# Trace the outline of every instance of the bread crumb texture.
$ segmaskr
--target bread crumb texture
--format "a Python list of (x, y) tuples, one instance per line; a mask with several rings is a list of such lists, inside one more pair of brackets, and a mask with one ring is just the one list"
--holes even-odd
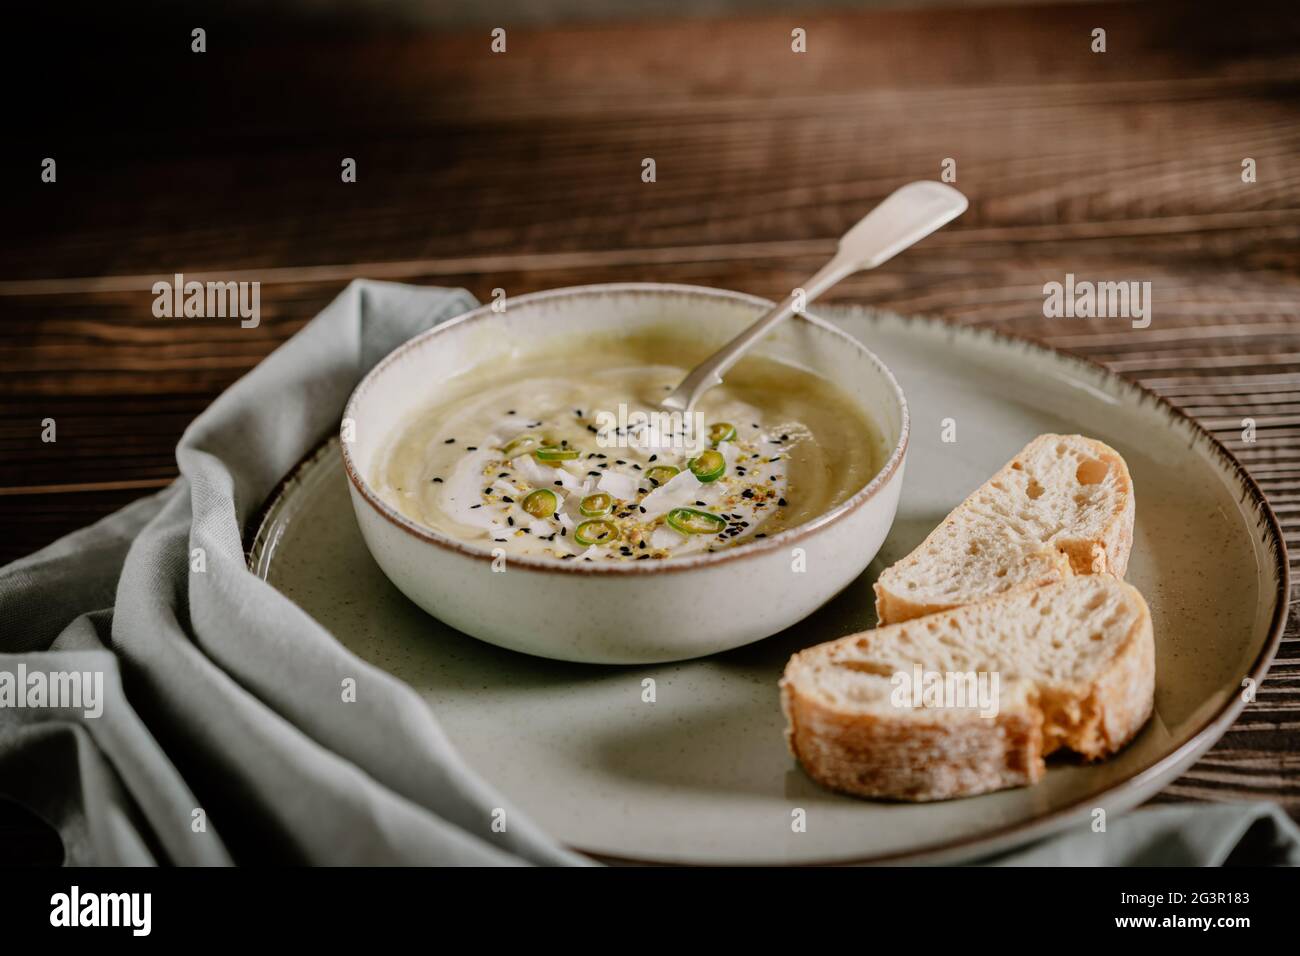
[[(907, 800), (938, 800), (1033, 783), (1045, 774), (1044, 756), (1064, 747), (1088, 759), (1099, 759), (1123, 747), (1151, 715), (1154, 687), (1154, 645), (1149, 610), (1138, 590), (1110, 575), (1068, 576), (1060, 582), (884, 627), (807, 649), (791, 657), (780, 685), (789, 748), (811, 776), (828, 787), (856, 795)], [(997, 715), (985, 716), (972, 700), (965, 706), (900, 705), (893, 692), (897, 673), (914, 674), (916, 668), (939, 674), (998, 674)], [(1046, 526), (1032, 517), (1016, 517), (1027, 534)], [(1049, 446), (1045, 452), (1061, 467), (1067, 456)], [(1030, 477), (1049, 474), (1040, 466), (1024, 466)], [(1076, 470), (1087, 463), (1080, 455)]]
[(875, 584), (877, 615), (882, 624), (898, 622), (1006, 594), (1060, 582), (1072, 576), (1105, 573), (1123, 577), (1131, 548), (1135, 504), (1130, 473), (1122, 457), (1111, 447), (1082, 435), (1040, 435), (956, 508), (914, 551), (884, 571)]

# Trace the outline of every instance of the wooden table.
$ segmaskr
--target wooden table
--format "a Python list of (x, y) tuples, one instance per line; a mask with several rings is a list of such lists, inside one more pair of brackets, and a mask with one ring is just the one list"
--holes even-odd
[[(960, 222), (881, 270), (844, 283), (828, 297), (1015, 331), (1094, 358), (1157, 391), (1198, 418), (1244, 461), (1268, 494), (1294, 548), (1300, 541), (1300, 7), (1245, 11), (1178, 3), (780, 16), (509, 30), (506, 54), (492, 55), (486, 28), (452, 36), (334, 36), (210, 30), (207, 54), (190, 54), (187, 26), (97, 74), (83, 59), (88, 92), (52, 111), (28, 110), (17, 125), (25, 174), (4, 183), (16, 200), (0, 269), (0, 561), (16, 558), (173, 480), (173, 446), (187, 423), (218, 393), (309, 320), (354, 276), (467, 287), (478, 297), (614, 279), (705, 283), (779, 298), (833, 249), (833, 237), (899, 183), (938, 176), (949, 158), (972, 207)], [(1160, 799), (1276, 798), (1300, 816), (1300, 627), (1294, 611), (1272, 675), (1230, 734)], [(154, 319), (152, 281), (173, 274), (262, 282), (262, 323), (248, 330), (227, 319)], [(1043, 284), (1066, 277), (1152, 282), (1153, 324), (1135, 331), (1126, 320), (1045, 320)], [(94, 50), (68, 50), (66, 35), (40, 49), (54, 71)], [(39, 156), (57, 156), (57, 184), (39, 182)], [(342, 158), (357, 159), (357, 183), (340, 182)], [(44, 418), (57, 420), (57, 443), (40, 441)], [(1242, 442), (1242, 417), (1257, 420), (1257, 441)], [(791, 52), (793, 28), (806, 30), (807, 53)], [(1093, 28), (1106, 29), (1107, 52), (1091, 52)], [(655, 159), (656, 182), (642, 182), (643, 158)], [(1245, 158), (1255, 159), (1257, 181), (1242, 182)]]

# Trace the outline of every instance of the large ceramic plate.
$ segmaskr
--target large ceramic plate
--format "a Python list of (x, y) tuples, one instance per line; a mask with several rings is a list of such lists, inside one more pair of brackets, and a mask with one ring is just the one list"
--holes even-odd
[[(267, 508), (250, 546), (251, 567), (316, 618), (355, 654), (405, 680), (422, 694), (472, 767), (567, 845), (603, 858), (682, 863), (812, 863), (958, 859), (998, 849), (1065, 827), (1089, 825), (1097, 806), (1113, 813), (1139, 803), (1176, 776), (1220, 736), (1243, 706), (1243, 680), (1262, 677), (1279, 639), (1285, 609), (1286, 563), (1279, 528), (1251, 479), (1207, 433), (1155, 397), (1096, 366), (1019, 340), (925, 321), (856, 314), (836, 318), (894, 369), (910, 402), (914, 432), (898, 520), (875, 565), (829, 604), (795, 628), (748, 647), (692, 662), (636, 667), (578, 665), (525, 656), (476, 641), (432, 620), (395, 590), (369, 556), (355, 523), (336, 445), (325, 445), (288, 478)], [(826, 792), (805, 777), (785, 749), (776, 683), (791, 652), (874, 625), (870, 582), (881, 567), (911, 550), (953, 506), (1034, 436), (1047, 431), (1085, 433), (1116, 447), (1129, 461), (1137, 496), (1136, 530), (1128, 580), (1144, 593), (1153, 611), (1157, 666), (1154, 716), (1135, 741), (1114, 759), (1092, 766), (1054, 759), (1045, 780), (1035, 787), (921, 806), (863, 801)], [(955, 427), (956, 442), (943, 442), (945, 424)], [(654, 679), (654, 701), (646, 701), (646, 678)]]

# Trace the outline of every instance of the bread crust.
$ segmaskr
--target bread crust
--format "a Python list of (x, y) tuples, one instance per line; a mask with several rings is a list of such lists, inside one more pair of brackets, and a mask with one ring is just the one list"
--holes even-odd
[(1056, 740), (1049, 740), (1045, 752), (1051, 753), (1056, 743), (1090, 760), (1102, 759), (1117, 752), (1130, 742), (1151, 717), (1154, 705), (1155, 662), (1153, 628), (1149, 608), (1135, 588), (1125, 584), (1141, 609), (1122, 648), (1093, 685), (1090, 693), (1078, 702), (1077, 715), (1063, 727), (1064, 733)]
[(1103, 442), (1083, 436), (1065, 436), (1049, 433), (1036, 437), (982, 485), (974, 490), (911, 552), (885, 570), (873, 585), (878, 624), (883, 625), (897, 623), (961, 606), (972, 600), (944, 602), (910, 599), (902, 588), (892, 586), (901, 568), (913, 561), (941, 536), (945, 528), (971, 506), (984, 487), (1007, 479), (1022, 458), (1029, 456), (1037, 444), (1073, 438), (1083, 439), (1098, 458), (1114, 469), (1120, 492), (1117, 503), (1099, 535), (1090, 539), (1063, 538), (1041, 552), (1026, 556), (1026, 561), (1034, 566), (1016, 583), (982, 596), (978, 600), (1022, 592), (1062, 581), (1074, 574), (1108, 573), (1122, 579), (1126, 572), (1133, 541), (1135, 501), (1131, 476), (1126, 462), (1118, 452)]
[[(1101, 534), (1097, 539), (1078, 542), (1066, 540), (1061, 543), (1061, 548), (1069, 557), (1073, 569), (1077, 574), (1108, 573), (1122, 579), (1126, 573), (1133, 542), (1133, 533), (1135, 518), (1135, 498), (1131, 476), (1126, 462), (1118, 452), (1106, 444), (1095, 439), (1084, 438), (1093, 448), (1099, 458), (1113, 467), (1123, 492)], [(1062, 436), (1042, 436), (1046, 438), (1057, 438)]]
[(1154, 641), (1149, 609), (1136, 588), (1120, 583), (1139, 612), (1115, 655), (1091, 683), (1082, 687), (1035, 686), (991, 719), (973, 713), (928, 715), (907, 709), (895, 714), (842, 711), (800, 691), (794, 675), (806, 664), (806, 655), (826, 655), (834, 646), (858, 640), (858, 634), (802, 651), (791, 658), (780, 684), (781, 705), (787, 721), (786, 738), (789, 749), (811, 778), (826, 787), (856, 796), (920, 802), (963, 797), (1035, 783), (1045, 775), (1045, 756), (1063, 747), (1093, 761), (1114, 753), (1131, 741), (1152, 714), (1154, 687)]
[(919, 802), (943, 800), (1036, 783), (1045, 773), (1041, 722), (1029, 711), (1000, 712), (997, 717), (954, 725), (949, 721), (890, 720), (873, 715), (841, 715), (814, 699), (798, 693), (785, 679), (781, 683), (782, 707), (787, 719), (786, 738), (790, 750), (811, 778), (827, 788), (861, 797)]

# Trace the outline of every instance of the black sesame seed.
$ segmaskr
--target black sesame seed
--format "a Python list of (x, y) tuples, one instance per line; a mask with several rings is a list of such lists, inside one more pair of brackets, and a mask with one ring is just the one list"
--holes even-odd
[(657, 454), (653, 454), (649, 457), (648, 462), (653, 462), (657, 460)]
[(563, 536), (567, 536), (567, 529), (566, 529), (562, 527), (560, 530), (560, 535)]
[(450, 444), (455, 443), (456, 439), (454, 438), (450, 438), (445, 440), (444, 444)]
[(636, 470), (641, 471), (642, 469), (640, 465), (635, 463), (631, 466)]
[(767, 537), (766, 533), (757, 533), (754, 538), (763, 538)]
[(615, 464), (622, 465), (626, 465), (627, 463), (626, 461), (621, 459), (617, 459)]
[(600, 477), (600, 472), (595, 470), (591, 470), (587, 472), (587, 476), (595, 476)]
[(514, 499), (512, 497), (503, 495), (501, 501), (508, 503), (514, 503)]
[(643, 514), (647, 512), (647, 509), (642, 506), (638, 506), (639, 510)]
[(786, 506), (788, 501), (783, 497), (778, 500), (778, 506)]
[(514, 526), (515, 522), (512, 516), (507, 516), (507, 522), (509, 526)]
[(706, 504), (704, 501), (700, 500), (696, 500), (694, 503), (695, 505), (700, 507), (704, 507)]
[(493, 489), (490, 487), (484, 489), (483, 493), (489, 496), (493, 494)]
[(498, 474), (498, 478), (505, 478), (509, 477), (509, 472), (501, 472)]
[(434, 483), (443, 483), (443, 479), (440, 477), (435, 477), (430, 480)]
[(646, 554), (642, 554), (637, 556), (637, 560), (642, 560), (646, 559), (650, 557), (650, 555)]
[(742, 493), (742, 497), (747, 499), (751, 499), (754, 497), (754, 493), (752, 489), (745, 489)]
[(475, 504), (471, 506), (471, 510), (481, 508), (483, 504), (479, 503), (481, 504)]
[(554, 485), (559, 487), (563, 487), (563, 482), (558, 480), (553, 483)]
[(467, 446), (467, 451), (472, 452), (473, 452), (478, 450), (477, 446)]

